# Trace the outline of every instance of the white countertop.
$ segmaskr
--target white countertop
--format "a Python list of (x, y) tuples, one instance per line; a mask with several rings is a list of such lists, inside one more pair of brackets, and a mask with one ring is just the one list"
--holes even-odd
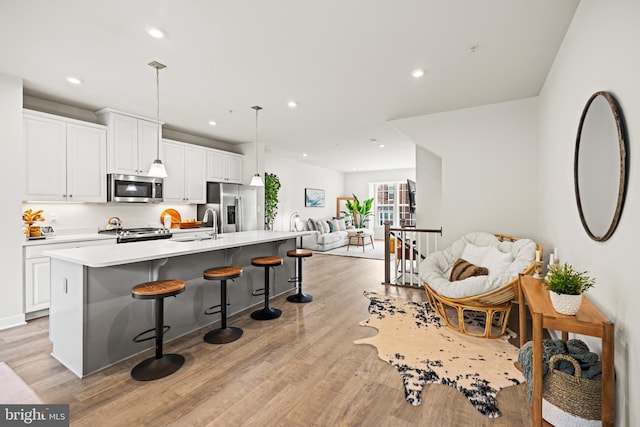
[[(119, 244), (114, 246), (94, 246), (79, 248), (44, 251), (45, 256), (91, 267), (105, 267), (197, 253), (224, 249), (295, 238), (310, 233), (308, 232), (291, 232), (258, 230), (245, 232), (220, 234), (217, 240), (207, 240), (185, 242), (174, 239), (157, 240), (140, 242)], [(197, 231), (206, 229), (191, 229), (181, 231)]]

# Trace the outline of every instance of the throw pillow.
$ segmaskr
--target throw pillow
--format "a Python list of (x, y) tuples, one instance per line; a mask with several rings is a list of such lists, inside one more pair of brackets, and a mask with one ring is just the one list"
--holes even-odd
[(469, 243), (467, 243), (460, 258), (461, 258), (473, 264), (477, 265), (481, 265), (482, 261), (492, 247), (488, 246), (479, 246)]
[(346, 231), (346, 222), (344, 218), (342, 217), (335, 219), (338, 227), (338, 231)]
[(323, 225), (323, 223), (324, 221), (317, 220), (319, 221), (315, 221), (315, 228), (320, 234), (324, 234), (325, 233)]
[(474, 276), (488, 275), (488, 269), (484, 267), (477, 266), (461, 258), (457, 259), (452, 268), (449, 280), (452, 282), (462, 280)]
[(314, 219), (310, 218), (309, 218), (307, 222), (307, 226), (310, 231), (316, 231), (316, 224), (315, 226), (316, 221)]
[(492, 275), (499, 274), (503, 272), (510, 266), (513, 261), (513, 258), (510, 253), (504, 253), (494, 247), (491, 248), (484, 258), (480, 264), (480, 266), (488, 268), (490, 274)]
[(326, 233), (330, 233), (330, 231), (331, 231), (328, 223), (325, 219), (325, 221), (321, 221), (322, 226), (323, 228), (323, 232)]
[(337, 232), (338, 230), (338, 225), (336, 220), (332, 219), (327, 221), (328, 224), (330, 229), (330, 232)]

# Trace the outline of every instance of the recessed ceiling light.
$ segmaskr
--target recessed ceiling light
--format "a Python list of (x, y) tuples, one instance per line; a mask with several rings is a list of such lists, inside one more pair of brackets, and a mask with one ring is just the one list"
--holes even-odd
[(384, 144), (381, 143), (379, 146), (379, 148), (384, 148)]
[(296, 108), (298, 104), (297, 103), (296, 101), (292, 100), (291, 100), (287, 102), (288, 107), (292, 108)]
[(212, 120), (207, 123), (211, 126), (215, 126), (218, 124), (214, 121)]
[(414, 78), (418, 78), (422, 77), (425, 73), (425, 70), (421, 69), (415, 69), (411, 74)]
[(166, 37), (166, 32), (161, 29), (157, 27), (150, 26), (146, 28), (146, 32), (152, 37), (158, 39), (162, 39)]
[(308, 156), (307, 153), (303, 153), (302, 156), (303, 157), (307, 157)]
[(79, 85), (82, 84), (83, 81), (79, 78), (71, 76), (66, 78), (67, 82), (75, 85)]

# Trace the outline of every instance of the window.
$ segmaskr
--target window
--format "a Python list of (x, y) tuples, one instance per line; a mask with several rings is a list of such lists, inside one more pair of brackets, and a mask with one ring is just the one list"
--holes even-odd
[(390, 183), (380, 183), (375, 185), (375, 211), (376, 227), (384, 227), (384, 223), (388, 221), (394, 226), (400, 226), (401, 221), (411, 219), (408, 190), (406, 182), (394, 182)]

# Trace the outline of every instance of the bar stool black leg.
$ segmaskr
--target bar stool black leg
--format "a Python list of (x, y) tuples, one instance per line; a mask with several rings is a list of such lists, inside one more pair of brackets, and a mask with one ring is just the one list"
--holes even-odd
[(269, 267), (264, 267), (265, 273), (264, 304), (264, 308), (256, 311), (252, 312), (250, 316), (256, 320), (271, 320), (279, 317), (282, 315), (282, 311), (278, 309), (269, 307), (269, 302), (270, 289), (269, 276)]
[(221, 297), (220, 302), (221, 324), (221, 328), (213, 330), (205, 334), (204, 341), (213, 344), (223, 344), (235, 341), (241, 337), (243, 333), (242, 328), (232, 327), (227, 327), (227, 280), (221, 280)]
[(291, 295), (287, 297), (287, 300), (291, 302), (301, 303), (305, 303), (309, 302), (313, 300), (313, 296), (306, 294), (302, 292), (302, 258), (298, 256), (297, 261), (297, 286), (298, 290), (297, 294)]
[(163, 343), (164, 321), (163, 317), (164, 309), (164, 297), (156, 298), (155, 309), (155, 357), (147, 359), (141, 362), (134, 367), (131, 372), (131, 376), (135, 379), (141, 381), (147, 381), (162, 378), (172, 374), (178, 370), (184, 364), (185, 359), (182, 355), (176, 354), (163, 354)]

